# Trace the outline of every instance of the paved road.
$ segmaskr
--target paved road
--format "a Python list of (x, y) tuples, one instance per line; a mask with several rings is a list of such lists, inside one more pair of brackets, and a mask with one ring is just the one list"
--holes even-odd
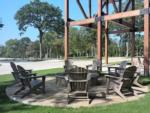
[[(25, 69), (40, 70), (55, 68), (62, 68), (64, 65), (64, 61), (62, 60), (46, 60), (46, 61), (30, 62), (14, 62), (18, 65), (19, 65), (23, 66)], [(9, 62), (5, 62), (4, 64), (4, 62), (0, 62), (1, 66), (0, 67), (0, 75), (5, 74), (7, 74), (11, 73), (12, 70), (10, 66)], [(74, 60), (74, 64), (78, 66), (85, 67), (87, 65), (92, 63), (92, 60)], [(116, 59), (116, 57), (114, 58), (109, 58), (109, 59), (110, 62), (114, 62), (119, 61), (126, 60), (126, 58), (122, 58), (118, 57)], [(104, 70), (106, 70), (105, 67)]]

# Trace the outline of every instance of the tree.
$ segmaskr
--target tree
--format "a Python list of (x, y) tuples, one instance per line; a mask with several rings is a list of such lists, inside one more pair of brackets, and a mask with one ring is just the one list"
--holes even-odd
[(16, 39), (11, 39), (7, 41), (5, 45), (7, 46), (5, 46), (6, 48), (6, 57), (10, 57), (15, 58), (19, 57), (20, 54), (22, 54), (18, 52), (19, 45), (19, 41)]
[(46, 2), (42, 2), (39, 0), (34, 0), (34, 1), (27, 4), (17, 11), (15, 18), (17, 21), (18, 27), (19, 25), (19, 30), (24, 31), (29, 27), (33, 27), (37, 29), (38, 29), (39, 33), (40, 43), (40, 59), (42, 59), (42, 41), (44, 33), (48, 31), (54, 31), (58, 33), (62, 33), (63, 31), (63, 21), (61, 11), (59, 8), (60, 7), (55, 7), (51, 4), (49, 4)]
[(39, 56), (39, 41), (34, 41), (36, 42), (32, 42), (27, 46), (26, 53), (27, 57), (31, 57), (36, 58)]
[(6, 51), (5, 46), (1, 46), (0, 44), (0, 57), (5, 57), (5, 55)]
[(21, 52), (20, 57), (23, 58), (27, 57), (26, 53), (28, 45), (29, 46), (31, 42), (31, 41), (28, 37), (24, 37), (20, 39), (19, 42), (19, 46), (18, 44), (19, 48), (18, 46), (18, 51), (20, 54)]

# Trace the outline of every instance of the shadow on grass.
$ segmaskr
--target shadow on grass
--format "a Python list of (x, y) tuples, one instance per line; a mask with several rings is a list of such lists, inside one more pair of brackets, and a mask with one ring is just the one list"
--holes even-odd
[(150, 83), (150, 77), (145, 76), (141, 76), (139, 80), (139, 83), (143, 85), (149, 85)]
[[(9, 111), (14, 112), (12, 111), (26, 110), (24, 109), (30, 110), (31, 107), (27, 105), (21, 104), (13, 101), (9, 99), (5, 93), (5, 91), (6, 87), (12, 84), (12, 80), (11, 82), (0, 82), (0, 112), (2, 113), (11, 112)], [(32, 109), (34, 108), (33, 106)]]

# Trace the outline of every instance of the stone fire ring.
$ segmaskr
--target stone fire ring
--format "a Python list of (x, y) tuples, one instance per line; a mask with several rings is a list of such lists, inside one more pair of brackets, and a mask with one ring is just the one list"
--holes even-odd
[[(71, 107), (75, 108), (84, 107), (89, 107), (96, 106), (107, 105), (116, 103), (120, 103), (129, 101), (133, 101), (138, 99), (142, 97), (144, 97), (145, 94), (139, 94), (135, 96), (131, 96), (127, 97), (127, 100), (123, 100), (122, 98), (115, 94), (111, 95), (107, 95), (106, 98), (107, 99), (101, 98), (96, 98), (93, 100), (92, 101), (90, 105), (88, 101), (89, 100), (83, 99), (77, 99), (72, 102), (69, 104), (67, 104), (67, 88), (62, 86), (57, 86), (56, 83), (55, 77), (47, 77), (46, 82), (46, 93), (44, 94), (41, 93), (37, 94), (30, 94), (30, 95), (23, 98), (19, 98), (27, 91), (23, 91), (16, 95), (14, 95), (14, 92), (20, 88), (19, 84), (15, 84), (10, 86), (6, 88), (6, 93), (9, 98), (20, 103), (26, 104), (29, 105), (47, 106), (56, 107)], [(148, 86), (144, 86), (146, 87), (142, 88), (145, 92), (148, 92), (149, 89)]]

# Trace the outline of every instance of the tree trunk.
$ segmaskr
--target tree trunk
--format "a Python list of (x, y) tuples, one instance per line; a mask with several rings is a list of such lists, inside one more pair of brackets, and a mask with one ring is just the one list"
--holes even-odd
[(41, 31), (43, 30), (39, 30), (40, 38), (39, 36), (40, 40), (40, 52), (39, 50), (40, 54), (40, 60), (42, 60), (42, 54), (43, 56), (42, 51), (42, 44), (43, 40), (42, 42), (43, 38), (43, 34), (45, 34)]
[(126, 57), (130, 56), (129, 55), (129, 44), (130, 43), (126, 42)]

